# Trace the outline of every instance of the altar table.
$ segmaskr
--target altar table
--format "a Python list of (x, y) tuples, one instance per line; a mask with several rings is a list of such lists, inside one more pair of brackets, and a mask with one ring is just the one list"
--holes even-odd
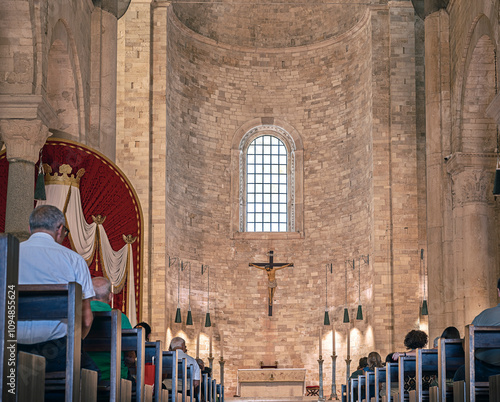
[(238, 394), (242, 397), (280, 397), (303, 396), (305, 392), (306, 369), (238, 369), (237, 373), (238, 389)]

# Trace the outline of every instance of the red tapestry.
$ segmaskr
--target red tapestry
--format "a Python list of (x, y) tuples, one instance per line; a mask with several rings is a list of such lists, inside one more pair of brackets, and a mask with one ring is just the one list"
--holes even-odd
[[(113, 250), (118, 250), (125, 245), (122, 235), (131, 235), (138, 238), (132, 245), (134, 264), (137, 322), (141, 320), (140, 302), (141, 296), (143, 233), (143, 220), (141, 207), (136, 193), (132, 186), (121, 170), (111, 161), (107, 157), (88, 147), (71, 141), (58, 139), (48, 139), (43, 148), (42, 158), (43, 162), (51, 166), (53, 172), (59, 172), (59, 166), (63, 164), (71, 165), (73, 176), (81, 168), (85, 168), (85, 173), (81, 179), (80, 186), (81, 202), (84, 216), (87, 223), (93, 223), (92, 216), (100, 215), (106, 218), (102, 225), (106, 232)], [(8, 176), (8, 164), (5, 151), (0, 154), (0, 233), (5, 231), (5, 220)], [(114, 308), (118, 308), (126, 314), (127, 282), (119, 293), (114, 296)], [(89, 268), (92, 276), (102, 276), (103, 274), (99, 259), (99, 253), (95, 253), (93, 261)], [(38, 162), (34, 171), (33, 185), (35, 185), (35, 174), (38, 170)], [(65, 239), (64, 246), (71, 248), (69, 240)]]

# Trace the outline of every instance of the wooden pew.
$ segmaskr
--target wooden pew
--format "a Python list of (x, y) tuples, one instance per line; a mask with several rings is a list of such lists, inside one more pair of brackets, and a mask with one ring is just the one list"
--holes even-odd
[(430, 398), (429, 393), (429, 387), (430, 381), (425, 382), (425, 378), (438, 378), (438, 350), (434, 349), (417, 349), (416, 364), (416, 383), (414, 395), (417, 402), (429, 401)]
[(390, 402), (393, 398), (391, 400), (391, 389), (394, 388), (394, 385), (398, 386), (398, 378), (399, 372), (397, 363), (387, 363), (385, 368), (375, 368), (375, 386), (377, 390), (380, 389), (381, 385), (385, 383), (385, 394), (381, 396), (378, 400), (382, 400), (384, 402)]
[[(171, 379), (171, 390), (169, 390), (169, 397), (167, 401), (162, 398), (162, 402), (168, 402), (170, 399), (175, 402), (177, 395), (177, 386), (179, 377), (178, 368), (178, 354), (177, 350), (173, 351), (162, 351), (162, 379)], [(183, 391), (184, 399), (185, 397), (185, 388), (184, 386)], [(183, 371), (180, 375), (185, 377), (185, 373)]]
[[(81, 311), (82, 298), (81, 285), (73, 282), (67, 284), (47, 285), (18, 285), (18, 321), (46, 320), (54, 320), (67, 319), (67, 343), (66, 370), (62, 375), (64, 384), (65, 400), (69, 402), (74, 401), (79, 401), (80, 395), (81, 338)], [(54, 377), (58, 378), (61, 377), (57, 372)], [(49, 388), (48, 382), (45, 389)], [(46, 378), (51, 377), (47, 373)]]
[(409, 392), (405, 390), (405, 377), (408, 376), (416, 378), (416, 356), (400, 356), (398, 363), (398, 388), (399, 390), (398, 395), (398, 399), (400, 402), (409, 401)]
[(359, 389), (358, 388), (358, 378), (351, 378), (349, 379), (348, 390), (348, 400), (351, 402), (357, 401), (357, 396), (355, 390)]
[(438, 390), (439, 395), (438, 399), (441, 401), (449, 401), (453, 400), (453, 387), (448, 386), (447, 379), (453, 379), (454, 374), (458, 368), (465, 364), (463, 344), (461, 339), (448, 339), (440, 338), (438, 345), (438, 357), (439, 361), (438, 374)]
[(357, 401), (360, 402), (364, 400), (365, 399), (366, 381), (366, 374), (362, 374), (364, 375), (360, 375), (357, 377), (358, 381), (358, 393)]
[(162, 364), (162, 341), (157, 341), (153, 342), (145, 342), (145, 363), (154, 364), (155, 368), (155, 377), (153, 391), (153, 400), (156, 402), (161, 402), (163, 401), (168, 402), (168, 391), (162, 389), (162, 375), (163, 371)]
[[(16, 372), (11, 373), (11, 366), (9, 366), (9, 359), (15, 359), (17, 351), (17, 345), (15, 341), (17, 338), (16, 326), (17, 316), (17, 295), (18, 273), (19, 247), (19, 242), (16, 238), (9, 234), (0, 234), (0, 311), (2, 311), (0, 317), (0, 399), (4, 401), (15, 401), (18, 389), (16, 379), (15, 381)], [(34, 368), (34, 376), (38, 370)]]
[(487, 395), (489, 390), (489, 382), (477, 382), (475, 376), (475, 356), (477, 349), (495, 349), (500, 348), (500, 327), (476, 327), (472, 325), (466, 325), (465, 340), (464, 344), (465, 348), (465, 400), (468, 402), (473, 402), (477, 399), (477, 395), (482, 396)]
[[(17, 366), (18, 370), (16, 394), (19, 401), (44, 402), (45, 386), (45, 358), (41, 356), (20, 351), (18, 354)], [(11, 400), (16, 401), (16, 395), (12, 395)], [(10, 399), (1, 399), (4, 401), (8, 401)]]
[[(136, 328), (134, 329), (122, 329), (122, 352), (127, 352), (132, 351), (136, 353), (136, 371), (135, 375), (136, 381), (136, 387), (135, 400), (138, 402), (144, 401), (148, 402), (145, 397), (147, 387), (152, 388), (152, 386), (147, 386), (144, 384), (145, 370), (145, 331), (141, 328)], [(152, 390), (148, 390), (148, 394), (152, 394)]]
[(365, 387), (366, 391), (365, 399), (367, 402), (371, 402), (372, 398), (378, 393), (376, 388), (375, 387), (375, 375), (374, 371), (368, 371), (370, 372), (366, 372), (366, 382)]
[[(84, 348), (87, 352), (110, 352), (110, 385), (106, 386), (98, 385), (98, 393), (109, 392), (110, 400), (114, 402), (126, 400), (130, 400), (131, 396), (128, 392), (130, 381), (121, 378), (121, 312), (117, 310), (108, 311), (94, 312), (94, 319), (89, 333), (83, 342)], [(122, 394), (121, 389), (122, 382), (125, 387)]]

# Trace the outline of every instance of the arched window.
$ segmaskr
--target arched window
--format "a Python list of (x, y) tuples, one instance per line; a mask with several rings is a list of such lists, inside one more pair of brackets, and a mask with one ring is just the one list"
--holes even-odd
[(233, 138), (231, 155), (231, 231), (234, 238), (257, 239), (294, 239), (303, 237), (303, 148), (302, 141), (297, 131), (286, 122), (275, 118), (258, 118), (247, 122), (237, 130)]
[(289, 196), (289, 172), (288, 165), (289, 153), (284, 143), (277, 136), (266, 134), (254, 138), (246, 150), (246, 205), (245, 232), (288, 232), (289, 212), (290, 207)]

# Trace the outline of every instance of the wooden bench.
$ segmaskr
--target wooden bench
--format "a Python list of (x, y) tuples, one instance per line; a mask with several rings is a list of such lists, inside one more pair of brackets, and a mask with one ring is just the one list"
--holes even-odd
[[(438, 379), (438, 350), (434, 349), (417, 349), (416, 362), (416, 379), (415, 390), (409, 392), (415, 397), (410, 397), (410, 400), (419, 402), (428, 401), (430, 400), (429, 390), (431, 381), (431, 378)], [(426, 377), (430, 379), (426, 381), (428, 386), (424, 386)]]
[[(463, 386), (460, 384), (454, 385), (454, 391), (461, 392), (463, 389), (465, 393), (465, 400), (468, 402), (473, 402), (477, 400), (477, 397), (485, 397), (489, 392), (489, 382), (482, 382), (476, 381), (475, 372), (475, 356), (478, 349), (500, 349), (500, 327), (478, 327), (471, 325), (466, 326), (464, 346), (465, 350), (465, 383)], [(462, 400), (462, 395), (454, 395), (455, 400)]]
[[(133, 351), (136, 355), (136, 371), (135, 375), (136, 383), (135, 401), (139, 402), (143, 401), (148, 402), (152, 401), (152, 386), (148, 386), (144, 384), (145, 374), (145, 330), (142, 328), (136, 328), (134, 329), (122, 329), (122, 352), (128, 352)], [(151, 399), (146, 399), (146, 394), (151, 394)]]
[(379, 390), (385, 382), (385, 394), (379, 398), (374, 400), (381, 400), (384, 402), (391, 402), (391, 392), (392, 388), (397, 388), (398, 384), (398, 378), (399, 372), (397, 363), (387, 363), (385, 368), (375, 368), (375, 389)]
[[(4, 234), (0, 234), (0, 308), (3, 313), (0, 316), (0, 398), (4, 401), (15, 400), (18, 389), (16, 381), (11, 382), (8, 378), (11, 374), (10, 372), (9, 359), (12, 354), (14, 359), (17, 352), (17, 345), (15, 341), (17, 338), (16, 326), (17, 316), (17, 296), (18, 274), (19, 246), (19, 241), (11, 235)], [(37, 371), (36, 366), (32, 375), (35, 376)], [(14, 371), (14, 380), (16, 374)]]
[(400, 402), (409, 401), (409, 391), (405, 390), (405, 377), (412, 377), (416, 379), (416, 356), (400, 356), (398, 362), (398, 399)]
[(463, 343), (461, 339), (448, 339), (440, 338), (438, 345), (438, 357), (439, 361), (438, 372), (438, 383), (437, 392), (439, 393), (438, 400), (442, 401), (453, 400), (453, 387), (447, 384), (447, 379), (453, 379), (455, 373), (458, 368), (465, 364), (465, 359), (464, 354)]
[(121, 312), (117, 310), (107, 311), (94, 312), (94, 319), (89, 333), (82, 344), (86, 352), (110, 352), (110, 386), (98, 385), (99, 396), (105, 393), (109, 393), (109, 400), (113, 402), (131, 400), (131, 382), (121, 378), (121, 344), (122, 340), (121, 331)]
[(153, 342), (145, 342), (145, 364), (153, 364), (155, 367), (155, 375), (153, 391), (153, 400), (156, 402), (161, 402), (163, 401), (168, 402), (168, 391), (162, 388), (162, 376), (163, 370), (162, 365), (163, 361), (162, 356), (163, 351), (162, 348), (162, 341), (157, 341)]
[[(358, 378), (357, 377), (355, 378), (351, 378), (349, 379), (348, 392), (348, 400), (351, 402), (357, 401)], [(355, 391), (356, 389), (356, 393)]]
[[(162, 351), (162, 380), (167, 379), (171, 380), (171, 389), (168, 394), (168, 400), (175, 401), (177, 393), (177, 389), (179, 377), (178, 368), (178, 354), (177, 350), (173, 351)], [(185, 394), (186, 390), (185, 383), (185, 372), (181, 372), (180, 375), (183, 380), (184, 387), (183, 388), (183, 395), (185, 400), (186, 395)]]
[(56, 372), (53, 376), (46, 374), (46, 390), (64, 387), (65, 401), (78, 401), (80, 397), (80, 376), (81, 354), (81, 329), (82, 293), (80, 284), (73, 282), (67, 284), (45, 285), (18, 285), (18, 321), (47, 320), (67, 320), (66, 370), (61, 374)]

